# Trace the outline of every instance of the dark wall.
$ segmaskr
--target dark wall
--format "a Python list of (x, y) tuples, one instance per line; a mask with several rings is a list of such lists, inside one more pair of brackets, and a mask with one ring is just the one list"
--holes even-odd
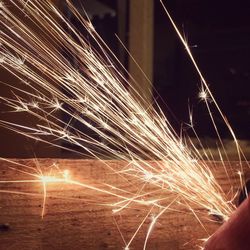
[[(181, 0), (176, 1), (165, 1), (166, 5), (189, 44), (196, 59), (206, 79), (220, 106), (233, 126), (238, 136), (243, 139), (249, 139), (250, 137), (248, 130), (250, 123), (250, 29), (250, 5), (249, 1), (203, 1), (193, 0), (189, 1)], [(198, 130), (201, 136), (214, 136), (208, 114), (204, 108), (204, 106), (197, 98), (200, 84), (200, 80), (177, 37), (159, 3), (155, 5), (155, 62), (154, 66), (155, 78), (155, 87), (164, 101), (166, 101), (172, 111), (177, 117), (178, 123), (188, 121), (187, 105), (188, 101), (193, 105)], [(222, 119), (215, 114), (216, 122), (224, 137), (228, 137), (229, 134), (223, 125)], [(162, 102), (163, 110), (167, 111)], [(175, 122), (175, 118), (171, 118)]]

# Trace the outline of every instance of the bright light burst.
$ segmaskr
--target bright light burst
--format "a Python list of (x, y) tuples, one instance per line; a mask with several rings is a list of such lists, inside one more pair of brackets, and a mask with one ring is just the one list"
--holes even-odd
[[(1, 25), (0, 42), (1, 46), (0, 57), (1, 66), (13, 74), (19, 79), (19, 83), (1, 83), (8, 86), (13, 93), (12, 97), (0, 97), (13, 112), (23, 112), (38, 119), (33, 127), (26, 124), (18, 124), (3, 120), (0, 121), (0, 125), (30, 138), (62, 148), (67, 148), (66, 143), (76, 146), (72, 151), (82, 155), (92, 156), (99, 160), (109, 157), (128, 162), (127, 166), (121, 170), (114, 169), (105, 162), (106, 166), (123, 179), (132, 178), (137, 181), (138, 193), (132, 194), (117, 187), (105, 185), (101, 188), (73, 180), (68, 170), (54, 174), (45, 175), (41, 172), (34, 177), (43, 184), (44, 192), (43, 216), (46, 199), (46, 187), (48, 183), (63, 182), (73, 184), (115, 197), (121, 200), (113, 204), (115, 213), (135, 204), (150, 206), (159, 208), (160, 212), (154, 216), (147, 234), (147, 240), (157, 220), (172, 204), (177, 203), (188, 208), (193, 213), (193, 207), (197, 205), (206, 209), (207, 214), (213, 214), (227, 219), (235, 207), (225, 195), (215, 179), (206, 162), (213, 159), (205, 153), (203, 157), (189, 137), (180, 137), (173, 128), (159, 108), (153, 109), (150, 103), (146, 107), (139, 99), (140, 93), (133, 92), (137, 94), (137, 98), (129, 93), (128, 88), (133, 88), (133, 83), (129, 82), (119, 70), (122, 66), (96, 32), (90, 21), (82, 17), (69, 1), (68, 6), (77, 22), (95, 45), (91, 46), (85, 36), (48, 0), (27, 1), (21, 0), (9, 0), (10, 8), (0, 1), (0, 19)], [(223, 145), (210, 110), (208, 98), (218, 107), (200, 71), (198, 71), (202, 80), (202, 87), (198, 97), (205, 102), (221, 144)], [(239, 157), (241, 152), (234, 133), (226, 119), (220, 111), (235, 140)], [(173, 203), (166, 205), (162, 193), (167, 196), (174, 194)], [(133, 239), (143, 223), (143, 221), (125, 248), (128, 249)], [(24, 22), (12, 9), (22, 14), (28, 22)], [(194, 63), (195, 62), (187, 45), (183, 39), (186, 48)], [(148, 186), (154, 191), (146, 192)], [(192, 125), (193, 133), (199, 138), (195, 131)], [(29, 168), (24, 171), (29, 175)]]

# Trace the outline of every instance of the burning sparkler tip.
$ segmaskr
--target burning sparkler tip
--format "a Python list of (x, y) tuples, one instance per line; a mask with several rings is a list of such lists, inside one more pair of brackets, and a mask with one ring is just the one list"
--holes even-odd
[(203, 91), (200, 91), (198, 95), (199, 99), (203, 100), (207, 100), (208, 96), (207, 92), (205, 90), (201, 90)]

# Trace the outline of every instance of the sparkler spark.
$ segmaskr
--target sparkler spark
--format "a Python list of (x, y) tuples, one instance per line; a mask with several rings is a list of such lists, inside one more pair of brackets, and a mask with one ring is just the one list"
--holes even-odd
[[(206, 209), (207, 214), (214, 214), (227, 219), (235, 208), (223, 192), (205, 161), (213, 160), (206, 153), (204, 158), (189, 138), (180, 138), (161, 110), (157, 111), (148, 104), (148, 110), (129, 93), (126, 86), (133, 89), (133, 84), (126, 79), (115, 65), (119, 63), (88, 20), (83, 18), (72, 4), (68, 1), (68, 6), (74, 16), (95, 43), (97, 48), (91, 47), (86, 39), (66, 17), (48, 0), (26, 1), (22, 0), (10, 1), (11, 5), (21, 13), (26, 16), (35, 29), (25, 23), (0, 1), (0, 23), (3, 28), (0, 34), (1, 49), (0, 54), (0, 65), (21, 80), (18, 84), (6, 84), (15, 93), (10, 97), (0, 97), (13, 112), (23, 112), (31, 117), (37, 118), (38, 122), (33, 126), (13, 123), (9, 121), (1, 120), (0, 125), (15, 132), (56, 147), (66, 148), (60, 141), (76, 145), (79, 149), (68, 149), (81, 155), (87, 154), (101, 160), (108, 156), (128, 162), (126, 168), (119, 170), (115, 169), (104, 162), (109, 169), (125, 180), (132, 177), (138, 185), (138, 193), (132, 194), (118, 187), (105, 185), (101, 188), (71, 179), (68, 169), (61, 173), (61, 177), (54, 175), (44, 175), (40, 172), (35, 178), (43, 184), (44, 194), (42, 217), (45, 212), (46, 192), (46, 186), (50, 183), (62, 182), (75, 185), (114, 197), (119, 198), (119, 202), (113, 204), (115, 213), (135, 204), (150, 207), (149, 213), (142, 222), (125, 248), (129, 249), (130, 244), (153, 208), (158, 207), (159, 211), (150, 225), (147, 235), (144, 248), (156, 221), (172, 204), (166, 204), (162, 194), (169, 195), (175, 194), (174, 203), (180, 203), (194, 213), (193, 206), (197, 205)], [(209, 97), (218, 109), (234, 138), (241, 162), (242, 153), (232, 129), (230, 125), (219, 108), (188, 47), (180, 33), (178, 33), (184, 44), (202, 80), (202, 87), (199, 97), (205, 102), (210, 115)], [(210, 116), (220, 141), (222, 143), (212, 115)], [(145, 191), (147, 186), (152, 187), (154, 191), (150, 192)], [(82, 129), (74, 126), (74, 122), (81, 124)], [(62, 115), (70, 117), (67, 121), (63, 120)], [(193, 132), (198, 137), (192, 125)]]

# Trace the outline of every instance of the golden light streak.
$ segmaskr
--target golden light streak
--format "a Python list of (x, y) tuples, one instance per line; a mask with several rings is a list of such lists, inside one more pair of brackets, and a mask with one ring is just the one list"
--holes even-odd
[(153, 222), (151, 222), (147, 232), (146, 238), (144, 242), (143, 250), (146, 250), (146, 248), (149, 237), (153, 230), (153, 228), (160, 216), (164, 214), (169, 208), (172, 204), (178, 200), (178, 196), (177, 195), (176, 199), (175, 199), (160, 212), (155, 216), (153, 214), (152, 221)]
[(233, 138), (236, 148), (240, 164), (240, 170), (243, 171), (242, 161), (242, 157), (245, 161), (246, 159), (241, 148), (234, 132), (230, 124), (220, 108), (210, 89), (208, 84), (203, 75), (194, 57), (188, 44), (185, 40), (174, 21), (166, 7), (163, 2), (163, 0), (160, 0), (160, 2), (171, 23), (175, 30), (179, 38), (187, 52), (188, 55), (200, 78), (202, 83), (202, 90), (199, 94), (199, 95), (205, 102), (212, 122), (217, 135), (224, 152), (226, 156), (227, 161), (230, 163), (230, 162), (227, 156), (226, 151), (219, 132), (208, 104), (208, 98), (211, 98), (211, 100), (215, 106), (220, 115), (228, 129), (230, 133)]

